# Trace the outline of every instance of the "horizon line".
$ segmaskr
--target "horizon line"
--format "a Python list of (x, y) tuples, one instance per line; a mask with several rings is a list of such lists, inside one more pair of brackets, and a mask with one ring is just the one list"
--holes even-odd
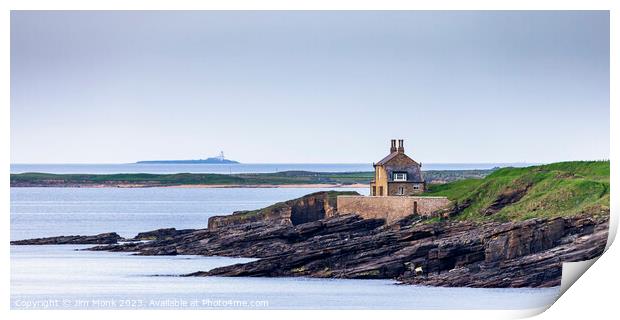
[[(368, 164), (372, 165), (373, 162), (240, 162), (238, 163), (180, 163), (183, 165), (228, 165), (232, 166), (239, 165), (269, 165), (273, 164), (294, 165), (302, 165), (306, 164), (319, 165), (338, 165), (342, 164), (351, 165), (364, 165)], [(477, 162), (473, 161), (469, 162), (422, 162), (422, 164), (431, 164), (435, 165), (448, 164), (530, 164), (534, 165), (555, 163), (560, 162), (583, 161), (609, 161), (609, 159), (582, 159), (580, 160), (572, 160), (546, 161), (483, 161)], [(11, 162), (10, 165), (134, 165), (153, 165), (155, 164), (131, 162), (67, 162)]]

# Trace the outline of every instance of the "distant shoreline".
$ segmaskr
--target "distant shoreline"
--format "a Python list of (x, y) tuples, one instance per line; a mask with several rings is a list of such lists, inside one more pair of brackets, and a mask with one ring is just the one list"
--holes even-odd
[(231, 184), (230, 185), (224, 184), (196, 184), (174, 185), (159, 185), (137, 184), (92, 184), (70, 185), (43, 185), (35, 186), (37, 185), (22, 186), (10, 186), (16, 188), (45, 187), (70, 188), (367, 188), (368, 184), (259, 184), (253, 185)]
[(358, 184), (274, 184), (241, 185), (208, 185), (204, 184), (196, 185), (182, 185), (164, 186), (167, 188), (367, 188), (368, 184), (356, 183)]
[[(144, 188), (151, 187), (204, 188), (328, 188), (367, 187), (373, 178), (374, 172), (320, 172), (298, 171), (285, 171), (274, 173), (225, 174), (197, 173), (159, 174), (134, 173), (116, 174), (62, 174), (40, 173), (35, 172), (16, 174), (10, 174), (10, 187), (54, 187), (77, 188)], [(442, 171), (425, 171), (424, 173), (427, 183), (442, 183), (471, 178), (483, 178), (494, 170), (444, 170)]]
[[(287, 171), (300, 171), (329, 173), (342, 172), (364, 172), (373, 171), (372, 163), (249, 163), (231, 164), (185, 163), (181, 164), (123, 163), (57, 163), (53, 164), (37, 163), (10, 163), (10, 174), (30, 173), (34, 172), (60, 174), (130, 174), (147, 173), (152, 174), (199, 173), (230, 174), (275, 173)], [(539, 164), (531, 163), (423, 163), (422, 171), (432, 171), (489, 170), (506, 167), (525, 167)]]

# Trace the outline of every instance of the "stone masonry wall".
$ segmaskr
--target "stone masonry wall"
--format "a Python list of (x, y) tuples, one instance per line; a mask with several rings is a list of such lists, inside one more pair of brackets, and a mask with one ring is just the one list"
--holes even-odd
[[(395, 196), (399, 195), (399, 187), (403, 187), (404, 194), (409, 196), (422, 193), (424, 189), (424, 184), (422, 183), (399, 182), (398, 182), (392, 182), (388, 184), (388, 195), (392, 195)], [(418, 189), (414, 189), (414, 186), (417, 186)]]
[(392, 223), (400, 219), (412, 214), (417, 211), (417, 215), (428, 216), (435, 211), (447, 207), (451, 202), (445, 197), (404, 196), (392, 196), (388, 197), (372, 196), (337, 196), (337, 209), (339, 215), (353, 213), (355, 213), (366, 219), (373, 218), (385, 219), (388, 224)]

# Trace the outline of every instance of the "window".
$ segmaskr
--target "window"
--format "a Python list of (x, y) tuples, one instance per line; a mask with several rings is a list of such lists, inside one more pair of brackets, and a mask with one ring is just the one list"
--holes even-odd
[(376, 186), (373, 186), (372, 189), (372, 196), (376, 196)]
[(383, 186), (380, 186), (379, 189), (379, 196), (383, 196)]
[(398, 195), (404, 195), (404, 187), (398, 187)]
[(407, 173), (401, 172), (397, 172), (393, 173), (393, 181), (407, 181)]

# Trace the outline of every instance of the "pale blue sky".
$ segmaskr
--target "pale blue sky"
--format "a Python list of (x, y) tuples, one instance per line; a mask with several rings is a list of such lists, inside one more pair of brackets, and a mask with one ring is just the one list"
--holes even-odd
[(101, 163), (159, 159), (197, 159), (226, 151), (227, 157), (248, 163), (265, 162), (344, 162), (365, 163), (379, 160), (388, 151), (390, 138), (405, 138), (405, 149), (414, 159), (424, 162), (542, 162), (609, 158), (609, 16), (607, 12), (203, 12), (13, 12), (11, 16), (11, 163)]

